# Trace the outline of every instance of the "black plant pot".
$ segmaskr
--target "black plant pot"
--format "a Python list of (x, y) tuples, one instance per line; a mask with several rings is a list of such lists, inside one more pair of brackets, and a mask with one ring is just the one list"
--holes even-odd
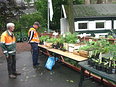
[(102, 71), (102, 65), (100, 64), (98, 64), (96, 68), (97, 69), (101, 71)]
[(88, 65), (92, 66), (92, 68), (95, 64), (95, 62), (90, 58), (88, 61)]
[(96, 61), (93, 67), (93, 68), (97, 69), (96, 68), (98, 64)]
[(107, 72), (107, 67), (105, 66), (103, 66), (102, 69), (103, 72)]
[(91, 61), (91, 66), (94, 67), (95, 66), (95, 62), (93, 61)]
[(108, 67), (107, 69), (107, 73), (110, 74), (115, 74), (116, 72), (116, 68)]
[(95, 55), (94, 58), (94, 59), (98, 59), (99, 57), (99, 53)]
[(44, 44), (43, 41), (39, 41), (41, 42), (38, 44), (43, 45)]
[(90, 57), (88, 60), (88, 65), (91, 65), (91, 61), (92, 61)]
[(53, 48), (57, 49), (57, 45), (56, 44), (52, 44), (52, 48)]
[(96, 69), (99, 70), (99, 65), (100, 64), (96, 65)]
[(107, 71), (108, 74), (112, 74), (112, 69), (113, 68), (109, 67), (108, 66)]
[(61, 48), (59, 49), (65, 52), (67, 50), (63, 48)]
[(57, 43), (57, 49), (59, 49), (63, 48), (63, 44), (59, 43)]
[(101, 65), (100, 63), (101, 69), (101, 71), (105, 72), (103, 71), (105, 71), (105, 67), (103, 63)]

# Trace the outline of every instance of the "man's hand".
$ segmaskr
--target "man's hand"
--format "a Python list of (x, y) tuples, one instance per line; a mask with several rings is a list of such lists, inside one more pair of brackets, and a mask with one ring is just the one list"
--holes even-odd
[(28, 45), (30, 42), (31, 41), (28, 41)]

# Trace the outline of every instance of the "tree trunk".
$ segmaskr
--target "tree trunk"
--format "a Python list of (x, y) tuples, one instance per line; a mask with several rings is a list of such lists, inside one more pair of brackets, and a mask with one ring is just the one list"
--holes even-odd
[(74, 28), (74, 21), (73, 8), (73, 0), (69, 0), (67, 1), (68, 5), (67, 8), (68, 12), (67, 10), (68, 14), (69, 29), (69, 32), (73, 33), (75, 29)]
[(90, 0), (85, 0), (85, 4), (90, 4)]
[(111, 4), (112, 2), (112, 0), (105, 0), (106, 2), (106, 4)]
[(97, 0), (97, 4), (99, 4), (103, 3), (103, 0)]
[(90, 4), (96, 4), (96, 1), (98, 0), (90, 0)]

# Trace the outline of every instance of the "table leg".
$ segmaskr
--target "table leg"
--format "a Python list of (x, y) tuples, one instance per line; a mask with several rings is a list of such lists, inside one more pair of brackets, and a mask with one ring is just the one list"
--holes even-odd
[(84, 80), (84, 73), (85, 69), (83, 68), (81, 68), (81, 73), (80, 71), (81, 75), (80, 76), (79, 87), (82, 87), (82, 84)]

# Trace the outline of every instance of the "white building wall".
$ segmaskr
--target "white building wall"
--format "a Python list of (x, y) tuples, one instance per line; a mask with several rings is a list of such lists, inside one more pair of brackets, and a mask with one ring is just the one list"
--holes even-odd
[(114, 29), (116, 29), (116, 20), (114, 20)]
[[(111, 20), (96, 20), (92, 21), (78, 21), (74, 23), (75, 25), (75, 31), (80, 31), (93, 30), (100, 30), (111, 29), (112, 28), (112, 24)], [(87, 29), (78, 29), (78, 24), (81, 23), (87, 23)], [(96, 26), (96, 22), (104, 22), (104, 28), (101, 28), (97, 29)], [(116, 30), (116, 20), (114, 23), (114, 27)]]
[(78, 31), (78, 22), (74, 22), (75, 31)]
[(89, 30), (95, 30), (96, 29), (95, 26), (95, 21), (89, 21), (88, 25), (89, 24), (88, 26)]
[(109, 21), (106, 21), (105, 25), (105, 29), (111, 29), (112, 27), (112, 23), (109, 19)]

